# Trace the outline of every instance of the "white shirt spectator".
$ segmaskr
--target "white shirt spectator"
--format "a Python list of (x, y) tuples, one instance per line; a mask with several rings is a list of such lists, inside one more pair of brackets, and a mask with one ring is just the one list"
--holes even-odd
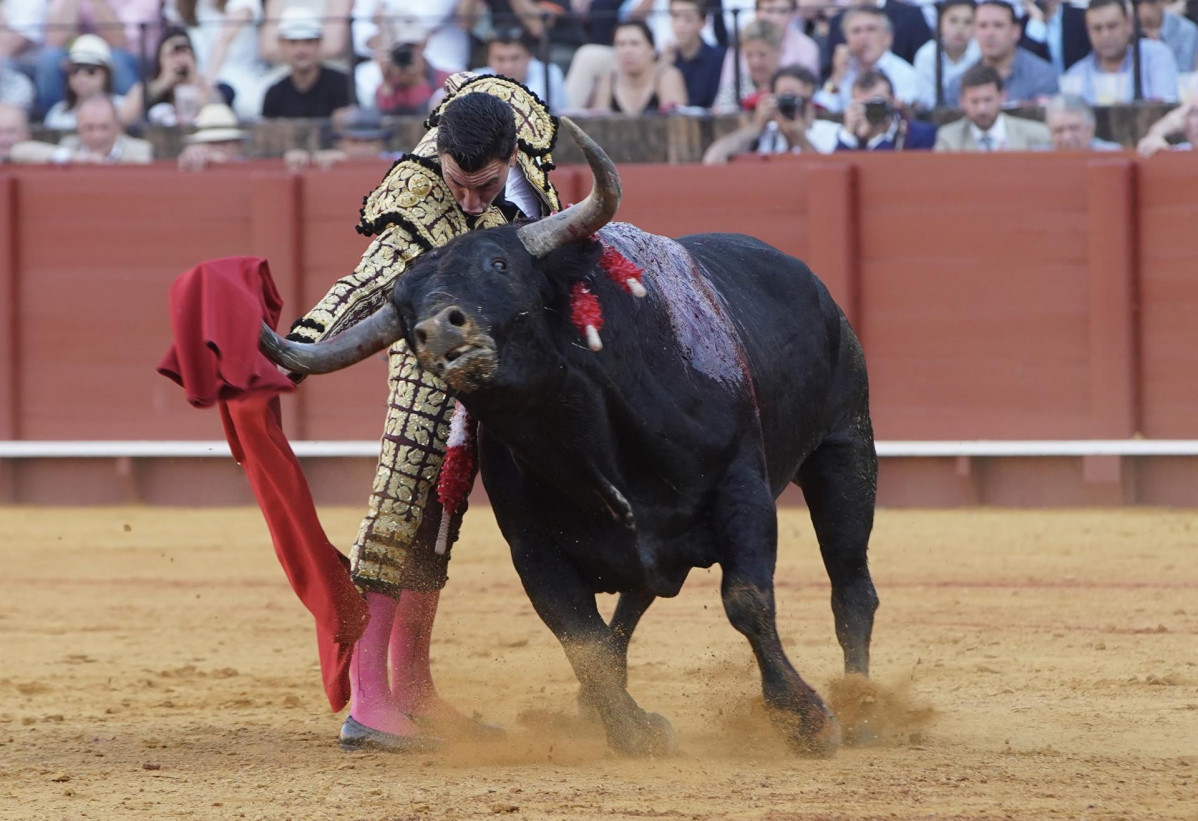
[[(198, 0), (196, 7), (197, 25), (188, 29), (201, 73), (207, 73), (215, 45), (223, 29), (227, 14), (246, 10), (250, 11), (250, 21), (241, 27), (230, 46), (216, 79), (229, 85), (236, 92), (233, 106), (240, 119), (255, 119), (260, 115), (270, 67), (258, 57), (258, 27), (263, 17), (262, 0), (228, 0), (223, 13), (219, 10), (213, 0)], [(178, 24), (187, 25), (179, 16), (173, 0), (169, 0), (165, 11), (168, 19)]]
[(5, 27), (19, 34), (27, 40), (36, 45), (44, 42), (45, 28), (49, 5), (48, 0), (3, 0), (2, 7)]
[[(815, 119), (809, 126), (806, 132), (807, 139), (819, 154), (829, 154), (835, 151), (840, 125), (834, 121), (819, 119)], [(803, 153), (798, 146), (790, 146), (775, 122), (770, 121), (758, 139), (755, 151), (760, 155), (770, 155), (782, 153)]]
[(354, 19), (352, 33), (355, 53), (368, 58), (374, 53), (368, 43), (379, 31), (374, 19), (380, 8), (386, 17), (416, 19), (430, 34), (424, 50), (425, 59), (435, 67), (448, 72), (464, 71), (469, 60), (469, 36), (457, 23), (455, 16), (458, 4), (457, 0), (354, 0), (352, 15)]
[(0, 102), (8, 103), (18, 107), (28, 112), (33, 106), (35, 90), (32, 82), (23, 74), (18, 71), (0, 63)]
[[(893, 88), (895, 99), (901, 103), (911, 105), (919, 105), (929, 109), (935, 107), (935, 95), (932, 84), (925, 82), (922, 76), (916, 72), (913, 66), (890, 51), (886, 51), (878, 60), (874, 68), (887, 76)], [(858, 67), (854, 58), (835, 95), (822, 89), (815, 94), (814, 101), (830, 112), (843, 112), (852, 100), (852, 86), (859, 72)]]
[[(982, 56), (976, 40), (971, 38), (960, 59), (954, 62), (946, 53), (942, 51), (943, 77), (943, 85), (946, 90), (953, 81), (960, 77), (967, 69), (980, 60)], [(917, 50), (914, 60), (914, 68), (927, 84), (935, 90), (935, 59), (936, 45), (935, 40), (930, 40)], [(953, 105), (956, 101), (946, 100), (946, 104)]]

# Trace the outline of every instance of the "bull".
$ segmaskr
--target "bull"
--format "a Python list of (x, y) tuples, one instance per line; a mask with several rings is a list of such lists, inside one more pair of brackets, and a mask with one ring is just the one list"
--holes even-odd
[[(720, 564), (722, 602), (731, 625), (748, 639), (760, 670), (764, 700), (771, 720), (798, 753), (830, 755), (843, 739), (835, 716), (789, 661), (777, 633), (774, 584), (777, 542), (776, 499), (792, 481), (802, 488), (831, 585), (831, 605), (846, 672), (867, 675), (873, 618), (878, 601), (866, 560), (876, 496), (876, 463), (863, 350), (842, 312), (807, 265), (752, 237), (704, 233), (672, 240), (612, 221), (620, 199), (620, 181), (610, 158), (576, 126), (562, 119), (590, 164), (595, 184), (586, 200), (544, 220), (466, 234), (422, 256), (397, 282), (390, 300), (371, 317), (325, 342), (308, 345), (286, 341), (264, 326), (261, 345), (273, 361), (298, 373), (322, 373), (348, 366), (402, 339), (478, 421), (481, 476), (526, 593), (538, 615), (558, 638), (580, 683), (580, 699), (598, 710), (610, 745), (628, 755), (663, 755), (676, 744), (668, 720), (642, 709), (627, 691), (627, 651), (635, 627), (657, 596), (675, 597), (692, 569)], [(606, 314), (605, 347), (597, 354), (582, 344), (570, 318), (570, 287), (582, 280), (598, 294)], [(645, 298), (636, 299), (599, 273), (600, 246), (595, 234), (645, 270)], [(620, 594), (614, 615), (605, 622), (595, 603), (597, 592)]]

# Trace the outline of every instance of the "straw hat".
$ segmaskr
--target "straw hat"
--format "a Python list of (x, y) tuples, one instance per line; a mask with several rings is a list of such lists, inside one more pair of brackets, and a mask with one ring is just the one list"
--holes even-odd
[(239, 129), (236, 115), (230, 107), (222, 103), (211, 103), (202, 107), (195, 121), (196, 131), (184, 139), (189, 144), (200, 143), (223, 142), (242, 140), (247, 136), (245, 131)]

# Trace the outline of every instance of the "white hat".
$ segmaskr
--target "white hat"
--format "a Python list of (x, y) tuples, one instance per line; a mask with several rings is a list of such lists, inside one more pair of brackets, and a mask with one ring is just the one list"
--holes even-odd
[(426, 41), (429, 33), (425, 26), (417, 18), (406, 17), (393, 20), (392, 31), (393, 42), (397, 44), (418, 44)]
[(244, 139), (247, 133), (239, 129), (236, 115), (230, 107), (222, 103), (211, 103), (202, 107), (195, 120), (196, 132), (184, 138), (185, 142), (191, 144), (197, 143), (226, 142)]
[(111, 69), (113, 64), (111, 48), (102, 38), (94, 34), (83, 34), (76, 38), (73, 42), (68, 53), (68, 59), (71, 64), (104, 66)]
[(289, 6), (281, 12), (278, 25), (278, 38), (282, 40), (313, 40), (322, 38), (323, 29), (320, 18), (310, 9), (302, 6)]

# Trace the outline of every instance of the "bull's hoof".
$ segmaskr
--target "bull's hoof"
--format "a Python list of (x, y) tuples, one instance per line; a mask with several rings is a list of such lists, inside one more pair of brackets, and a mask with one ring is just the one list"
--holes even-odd
[(817, 758), (828, 758), (834, 755), (841, 745), (843, 739), (839, 723), (833, 713), (817, 698), (815, 703), (807, 705), (798, 712), (776, 710), (771, 712), (775, 725), (782, 733), (792, 751), (801, 756)]
[(618, 738), (611, 739), (611, 745), (622, 754), (634, 757), (665, 757), (678, 754), (678, 738), (670, 722), (662, 715), (655, 713), (645, 713), (644, 717), (635, 730), (627, 733)]

